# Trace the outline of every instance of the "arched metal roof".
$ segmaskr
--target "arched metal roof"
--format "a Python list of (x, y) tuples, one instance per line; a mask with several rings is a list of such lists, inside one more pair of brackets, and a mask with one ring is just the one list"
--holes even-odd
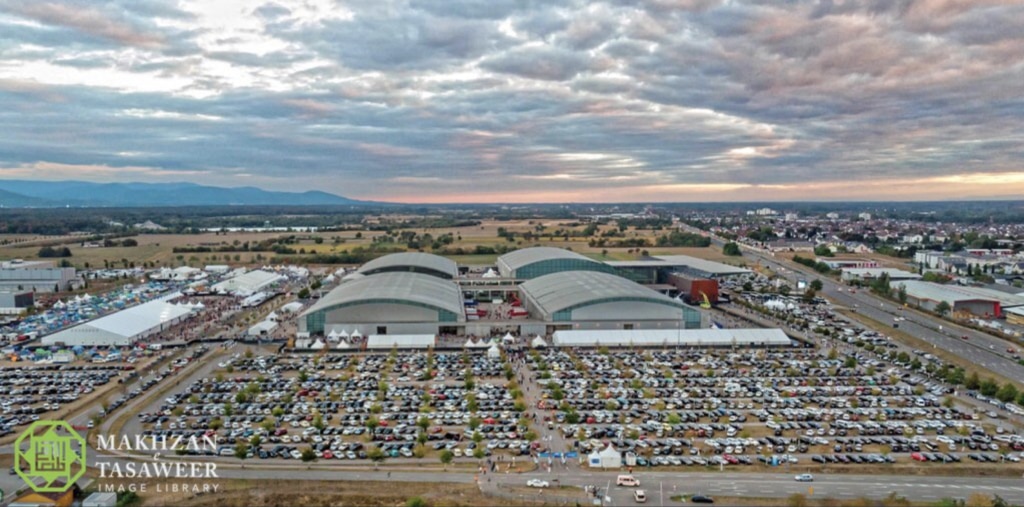
[(686, 308), (682, 303), (632, 281), (615, 275), (596, 271), (565, 271), (546, 275), (524, 282), (520, 286), (527, 297), (548, 317), (560, 311), (608, 301), (635, 300)]
[(454, 261), (437, 255), (419, 252), (402, 252), (383, 256), (370, 261), (360, 267), (357, 271), (367, 275), (380, 272), (400, 271), (407, 267), (410, 272), (418, 269), (436, 272), (448, 278), (455, 278), (458, 272), (457, 265)]
[(306, 315), (339, 306), (380, 301), (403, 301), (413, 304), (452, 312), (461, 319), (464, 314), (464, 309), (461, 292), (454, 282), (426, 274), (410, 272), (387, 272), (360, 278), (343, 283), (323, 297), (302, 315)]
[(573, 259), (598, 263), (598, 262), (574, 251), (552, 247), (532, 247), (513, 251), (500, 256), (497, 260), (499, 267), (503, 267), (510, 272), (533, 263), (547, 260), (558, 259)]

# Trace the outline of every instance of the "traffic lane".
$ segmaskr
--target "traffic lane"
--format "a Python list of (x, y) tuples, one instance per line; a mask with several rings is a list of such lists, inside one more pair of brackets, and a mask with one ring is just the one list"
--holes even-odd
[[(996, 355), (1006, 360), (1008, 364), (1021, 367), (1005, 350), (1011, 344), (1006, 341), (983, 332), (959, 326), (954, 323), (944, 321), (937, 317), (931, 318), (913, 311), (903, 312), (898, 304), (889, 302), (863, 290), (852, 293), (840, 283), (825, 277), (822, 281), (825, 295), (835, 300), (843, 301), (849, 304), (858, 304), (884, 310), (886, 317), (878, 320), (885, 322), (898, 316), (914, 322), (939, 336), (959, 338), (939, 331), (940, 326), (953, 330), (974, 340), (974, 343), (965, 346)], [(802, 270), (785, 266), (778, 262), (765, 259), (766, 263), (774, 266), (777, 272), (784, 268), (783, 275), (787, 280), (796, 281), (797, 275), (805, 277), (814, 275), (806, 273)], [(1024, 368), (1020, 368), (1020, 373), (1024, 374)], [(957, 346), (963, 348), (962, 343)]]
[[(1024, 367), (1004, 354), (1002, 348), (996, 348), (996, 342), (1003, 346), (1007, 345), (1002, 340), (977, 331), (965, 330), (965, 334), (979, 335), (975, 342), (985, 341), (988, 347), (968, 343), (935, 330), (938, 325), (949, 325), (945, 324), (922, 323), (915, 320), (910, 324), (917, 327), (912, 329), (901, 326), (919, 338), (940, 346), (944, 349), (1009, 378), (1024, 378)], [(836, 302), (855, 309), (860, 313), (881, 323), (891, 324), (894, 317), (901, 314), (888, 312), (885, 308), (898, 309), (893, 303), (888, 303), (865, 292), (850, 293), (848, 289), (843, 291), (840, 284), (826, 278), (823, 282), (823, 291), (827, 297)], [(788, 280), (795, 282), (796, 278), (808, 275), (802, 271), (783, 266), (777, 262), (764, 259), (769, 266), (775, 266), (775, 270)], [(915, 314), (916, 319), (926, 319), (922, 315)]]
[[(939, 332), (926, 325), (908, 319), (899, 323), (899, 329), (941, 348), (969, 360), (974, 363), (1010, 378), (1024, 378), (1024, 368), (1016, 362), (984, 348), (973, 345), (957, 337), (950, 336)], [(833, 299), (880, 323), (892, 324), (894, 315), (886, 311), (884, 306), (875, 306), (872, 301), (852, 299), (840, 292)]]
[[(864, 497), (883, 498), (892, 493), (914, 500), (937, 500), (945, 497), (964, 498), (974, 493), (997, 494), (1014, 504), (1024, 501), (1024, 483), (1017, 479), (1006, 479), (947, 477), (862, 476), (854, 475), (830, 476), (815, 476), (814, 482), (797, 482), (794, 474), (762, 474), (710, 473), (684, 474), (634, 472), (650, 502), (656, 504), (662, 493), (667, 501), (673, 496), (700, 494), (711, 496), (756, 497), (786, 497), (798, 493), (816, 497), (851, 499)], [(569, 476), (560, 482), (579, 486), (604, 484), (608, 478), (614, 481), (614, 476), (606, 473), (585, 473), (579, 478)], [(635, 505), (632, 496), (633, 488), (612, 486), (611, 496), (616, 505)]]

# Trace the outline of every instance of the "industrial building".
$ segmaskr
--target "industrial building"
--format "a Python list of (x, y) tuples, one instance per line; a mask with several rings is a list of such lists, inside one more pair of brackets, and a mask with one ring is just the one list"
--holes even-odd
[(29, 292), (0, 292), (0, 315), (15, 315), (19, 314), (27, 308), (34, 305), (34, 300), (33, 293)]
[(500, 276), (504, 278), (527, 280), (554, 273), (566, 271), (596, 271), (610, 273), (614, 273), (614, 269), (606, 264), (569, 250), (550, 247), (534, 247), (512, 251), (497, 258), (497, 265)]
[(919, 280), (921, 275), (898, 269), (880, 268), (847, 268), (842, 270), (841, 279), (845, 282), (849, 283), (854, 282), (869, 283), (887, 274), (890, 281)]
[(74, 267), (56, 267), (49, 261), (28, 261), (14, 260), (0, 263), (0, 291), (60, 292), (69, 290), (78, 285), (79, 280)]
[(167, 302), (178, 294), (173, 294), (166, 297), (126, 309), (43, 337), (42, 345), (91, 346), (128, 346), (145, 337), (161, 332), (190, 317), (194, 308), (187, 305), (180, 305)]
[(683, 255), (662, 255), (627, 261), (609, 261), (605, 263), (613, 268), (618, 275), (643, 284), (660, 284), (673, 283), (669, 278), (671, 274), (680, 274), (693, 279), (717, 279), (752, 273), (749, 269), (739, 267)]
[[(684, 303), (635, 282), (613, 274), (614, 268), (567, 250), (552, 248), (529, 248), (499, 258), (499, 269), (506, 275), (526, 278), (482, 277), (460, 277), (455, 262), (430, 254), (393, 254), (371, 261), (343, 279), (341, 283), (300, 315), (298, 332), (305, 335), (368, 336), (411, 336), (464, 335), (489, 336), (496, 332), (547, 335), (558, 329), (690, 329), (701, 326), (700, 312)], [(383, 343), (395, 343), (393, 338), (376, 338)]]
[(1020, 296), (984, 288), (964, 286), (946, 285), (920, 281), (905, 281), (891, 285), (896, 288), (903, 287), (906, 292), (908, 304), (932, 311), (943, 301), (949, 305), (953, 315), (995, 318), (1002, 316), (1004, 308), (1019, 307), (1024, 306), (1024, 296)]
[(519, 287), (521, 299), (531, 317), (545, 323), (548, 332), (563, 329), (645, 329), (662, 328), (671, 329), (700, 327), (700, 314), (694, 309), (680, 302), (634, 282), (615, 275), (594, 271), (568, 271), (544, 275), (522, 283)]
[(673, 273), (669, 275), (669, 282), (684, 296), (684, 300), (690, 304), (717, 304), (719, 301), (719, 289), (718, 280), (707, 278), (695, 277), (685, 273)]
[(412, 272), (426, 274), (446, 279), (454, 279), (458, 274), (457, 264), (451, 260), (437, 255), (415, 252), (407, 252), (383, 256), (366, 263), (356, 271), (363, 275), (370, 275), (391, 272)]
[(299, 320), (299, 333), (319, 334), (344, 331), (347, 335), (357, 330), (362, 336), (396, 334), (458, 334), (458, 325), (466, 320), (461, 291), (454, 281), (423, 273), (405, 271), (401, 272), (386, 272), (358, 278), (342, 283), (304, 312)]

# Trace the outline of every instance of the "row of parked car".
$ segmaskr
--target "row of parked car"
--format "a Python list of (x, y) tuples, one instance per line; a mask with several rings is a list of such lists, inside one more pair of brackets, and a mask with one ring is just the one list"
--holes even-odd
[[(288, 354), (253, 357), (236, 355), (217, 365), (221, 370), (212, 377), (200, 378), (167, 398), (156, 411), (139, 415), (146, 434), (161, 436), (216, 436), (233, 450), (235, 444), (260, 438), (260, 445), (249, 450), (252, 457), (289, 459), (307, 445), (322, 459), (361, 459), (362, 445), (379, 446), (388, 456), (410, 457), (420, 444), (430, 451), (451, 450), (455, 455), (491, 454), (498, 451), (517, 455), (528, 454), (538, 446), (524, 437), (528, 429), (521, 421), (522, 414), (505, 384), (506, 364), (482, 354), (441, 353), (371, 354), (356, 356), (342, 354), (309, 356)], [(467, 371), (473, 374), (473, 384), (466, 382)]]

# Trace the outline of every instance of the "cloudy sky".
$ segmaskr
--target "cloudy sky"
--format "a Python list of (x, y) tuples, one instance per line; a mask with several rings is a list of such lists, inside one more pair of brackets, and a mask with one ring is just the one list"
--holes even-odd
[(183, 181), (295, 191), (324, 190), (356, 198), (412, 202), (645, 201), (830, 199), (930, 199), (1024, 196), (1024, 2), (979, 0), (764, 2), (697, 0), (600, 1), (538, 0), (280, 0), (264, 2), (193, 0), (0, 1), (0, 178), (111, 181)]

